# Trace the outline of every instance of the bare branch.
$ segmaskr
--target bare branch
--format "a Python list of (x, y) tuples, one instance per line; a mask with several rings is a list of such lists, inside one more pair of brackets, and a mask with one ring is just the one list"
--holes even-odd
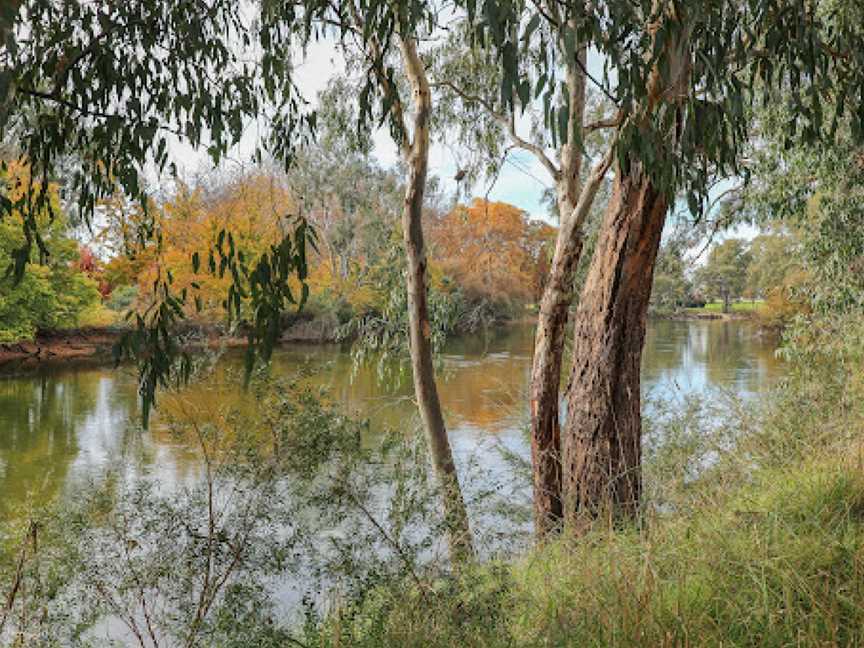
[(587, 133), (602, 129), (611, 128), (615, 128), (619, 126), (623, 123), (623, 111), (619, 111), (615, 116), (591, 122), (583, 126), (583, 130)]
[(447, 87), (466, 101), (478, 104), (506, 129), (513, 144), (517, 147), (528, 151), (535, 155), (551, 175), (553, 179), (557, 181), (560, 175), (560, 171), (546, 153), (543, 147), (528, 141), (517, 134), (513, 115), (508, 116), (498, 111), (487, 101), (481, 97), (468, 93), (449, 81), (441, 81), (430, 85), (434, 87)]

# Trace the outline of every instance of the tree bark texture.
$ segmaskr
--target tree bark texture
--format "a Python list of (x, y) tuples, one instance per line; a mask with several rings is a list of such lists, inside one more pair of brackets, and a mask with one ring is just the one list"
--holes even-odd
[(593, 259), (574, 322), (573, 365), (567, 390), (567, 413), (563, 437), (563, 502), (565, 525), (577, 533), (599, 515), (632, 517), (637, 513), (641, 494), (641, 455), (640, 370), (648, 304), (660, 239), (669, 204), (667, 197), (654, 187), (635, 161), (627, 175), (618, 172)]
[[(535, 337), (530, 388), (531, 440), (535, 534), (540, 541), (561, 525), (562, 516), (561, 493), (561, 455), (559, 409), (561, 371), (565, 332), (573, 293), (573, 280), (583, 247), (582, 226), (585, 218), (575, 213), (580, 197), (580, 177), (583, 153), (581, 142), (585, 102), (585, 77), (574, 61), (568, 65), (566, 80), (571, 110), (568, 116), (568, 141), (562, 146), (560, 169), (555, 178), (560, 226), (546, 284), (541, 298)], [(583, 45), (577, 52), (584, 65), (586, 51)], [(591, 202), (596, 194), (596, 188), (591, 195)]]
[(412, 87), (414, 108), (413, 140), (410, 146), (402, 147), (408, 170), (408, 178), (402, 214), (402, 225), (407, 265), (407, 284), (411, 363), (415, 394), (423, 422), (434, 471), (444, 494), (444, 510), (449, 536), (450, 554), (454, 564), (472, 557), (473, 547), (468, 518), (457, 475), (444, 421), (434, 373), (427, 293), (427, 262), (422, 225), (423, 202), (429, 156), (429, 123), (431, 115), (431, 95), (425, 71), (412, 39), (401, 38), (400, 44), (404, 65)]
[(548, 534), (561, 526), (563, 511), (561, 500), (561, 455), (559, 405), (560, 382), (565, 333), (569, 310), (573, 297), (573, 281), (583, 244), (582, 228), (612, 159), (612, 149), (591, 171), (573, 208), (563, 221), (559, 232), (547, 282), (541, 301), (535, 338), (530, 391), (531, 419), (531, 440), (533, 475), (535, 528), (538, 539), (543, 540)]

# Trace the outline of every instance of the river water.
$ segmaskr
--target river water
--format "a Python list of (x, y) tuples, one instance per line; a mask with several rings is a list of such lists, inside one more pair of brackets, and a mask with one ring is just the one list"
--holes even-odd
[[(137, 425), (139, 415), (134, 368), (69, 363), (0, 373), (0, 520), (25, 504), (40, 505), (85, 484), (111, 469), (154, 477), (168, 484), (186, 483), (200, 473), (200, 457), (169, 435), (160, 432), (158, 423), (145, 433)], [(493, 445), (502, 445), (522, 456), (529, 455), (526, 434), (527, 390), (533, 332), (529, 326), (517, 326), (496, 333), (452, 340), (440, 361), (439, 386), (457, 462), (465, 464), (469, 457), (493, 471), (508, 469), (499, 453), (488, 451)], [(668, 398), (720, 389), (748, 399), (758, 395), (783, 373), (782, 362), (775, 357), (775, 341), (760, 335), (749, 323), (737, 321), (651, 321), (643, 357), (643, 393), (651, 398)], [(374, 365), (355, 366), (348, 351), (338, 346), (291, 346), (278, 350), (273, 361), (277, 372), (289, 372), (305, 364), (317, 369), (310, 380), (327, 387), (332, 398), (376, 427), (387, 426), (394, 429), (417, 423), (409, 375), (390, 372), (383, 379)], [(240, 365), (239, 357), (229, 356), (222, 362)]]

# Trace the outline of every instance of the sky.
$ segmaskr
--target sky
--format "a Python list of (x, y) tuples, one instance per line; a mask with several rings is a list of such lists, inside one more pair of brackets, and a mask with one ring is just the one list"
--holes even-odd
[[(525, 211), (531, 218), (552, 222), (542, 198), (545, 190), (553, 186), (552, 178), (535, 156), (529, 152), (515, 149), (510, 154), (497, 179), (489, 192), (489, 200), (511, 203)], [(320, 41), (310, 44), (305, 57), (294, 68), (294, 80), (302, 95), (314, 105), (318, 93), (326, 88), (328, 81), (344, 69), (344, 60), (332, 42)], [(444, 192), (455, 196), (458, 188), (453, 178), (459, 167), (452, 150), (435, 139), (433, 132), (428, 173), (439, 178)], [(212, 167), (206, 153), (175, 141), (171, 146), (174, 159), (178, 162), (178, 168), (188, 173), (195, 173)], [(398, 151), (386, 127), (375, 132), (373, 136), (374, 147), (373, 154), (380, 164), (386, 167), (394, 166), (398, 160)], [(242, 140), (230, 157), (236, 160), (249, 160), (260, 132), (255, 123), (250, 123)], [(748, 225), (741, 225), (728, 231), (717, 233), (715, 241), (733, 237), (751, 239), (758, 234), (758, 229)], [(589, 52), (588, 67), (594, 78), (602, 78), (602, 60)], [(489, 188), (488, 183), (481, 180), (473, 189), (474, 195), (485, 195)], [(719, 194), (729, 186), (721, 184), (714, 191)]]

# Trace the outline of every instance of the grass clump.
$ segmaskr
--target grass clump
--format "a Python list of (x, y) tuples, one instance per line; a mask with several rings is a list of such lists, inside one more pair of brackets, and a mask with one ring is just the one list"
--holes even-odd
[(685, 518), (671, 517), (651, 525), (649, 532), (598, 532), (581, 543), (558, 543), (514, 566), (513, 611), (512, 635), (502, 645), (537, 646), (658, 646), (709, 645), (722, 646), (855, 645), (864, 640), (864, 590), (860, 585), (864, 555), (864, 478), (855, 467), (827, 462), (820, 462), (783, 472), (767, 471), (717, 510), (706, 510)]
[(847, 646), (864, 644), (864, 474), (856, 464), (819, 459), (793, 470), (766, 470), (719, 507), (685, 516), (667, 516), (641, 529), (597, 529), (579, 542), (560, 540), (510, 563), (494, 562), (480, 565), (428, 590), (406, 585), (376, 587), (359, 606), (334, 609), (311, 633), (313, 646), (435, 646), (518, 647), (553, 646)]

